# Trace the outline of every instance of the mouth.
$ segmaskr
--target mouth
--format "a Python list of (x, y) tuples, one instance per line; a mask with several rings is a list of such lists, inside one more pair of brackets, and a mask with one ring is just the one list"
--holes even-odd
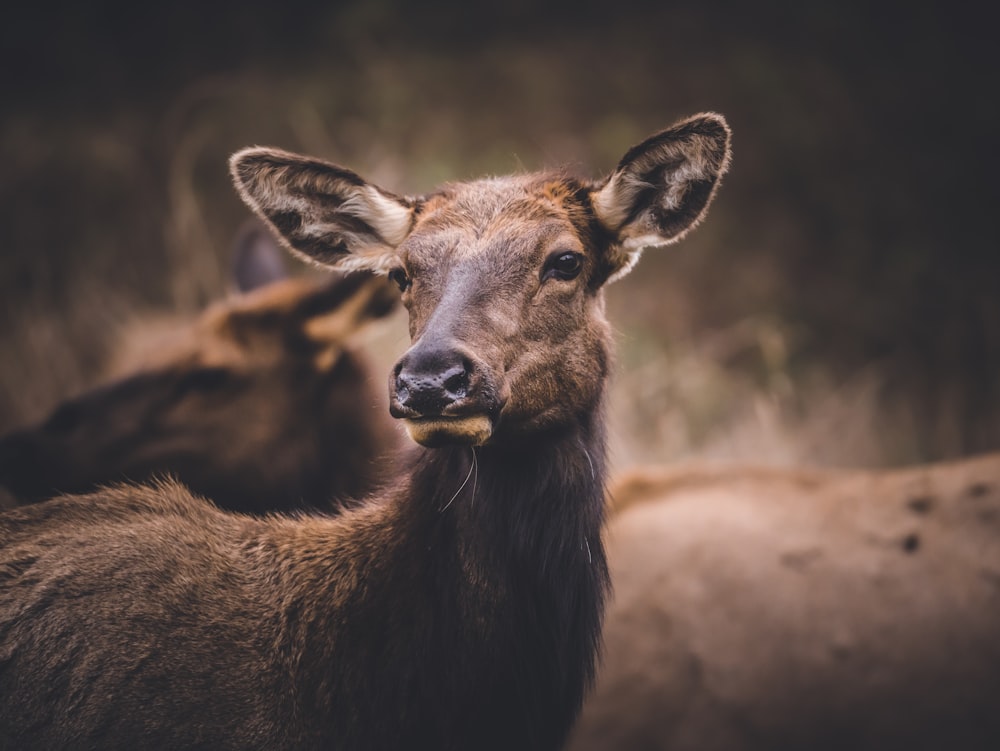
[(471, 414), (473, 415), (455, 416), (413, 417), (403, 418), (404, 425), (410, 438), (420, 445), (433, 448), (451, 444), (461, 444), (475, 446), (480, 446), (487, 442), (493, 433), (493, 420), (486, 414)]

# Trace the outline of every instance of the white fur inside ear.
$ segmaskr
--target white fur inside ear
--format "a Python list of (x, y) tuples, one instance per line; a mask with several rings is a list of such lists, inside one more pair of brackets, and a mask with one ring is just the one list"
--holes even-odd
[[(375, 273), (387, 273), (398, 264), (395, 250), (387, 245), (381, 243), (365, 244), (355, 235), (345, 236), (346, 241), (350, 243), (352, 248), (351, 252), (341, 256), (330, 262), (318, 259), (299, 250), (285, 239), (281, 241), (289, 250), (295, 256), (310, 264), (323, 269), (329, 269), (333, 268), (344, 272), (365, 271)], [(317, 235), (323, 235), (322, 225), (311, 225), (305, 230), (315, 230)]]
[[(616, 171), (609, 179), (606, 185), (592, 196), (592, 200), (595, 212), (600, 221), (611, 231), (619, 231), (633, 212), (638, 198), (643, 191), (658, 189), (653, 184), (639, 178), (631, 169), (627, 171)], [(710, 175), (695, 163), (689, 160), (672, 170), (663, 172), (664, 183), (659, 188), (658, 194), (660, 205), (667, 210), (677, 209), (681, 206), (687, 188), (691, 183), (705, 179)], [(656, 169), (655, 159), (647, 156), (634, 165), (641, 174), (647, 169)], [(663, 244), (665, 240), (660, 239), (658, 243)]]
[(403, 241), (411, 229), (413, 214), (412, 208), (384, 195), (376, 188), (369, 185), (358, 190), (346, 199), (338, 208), (338, 212), (355, 217), (372, 227), (387, 244), (394, 248)]
[(357, 250), (340, 260), (334, 265), (338, 269), (346, 272), (359, 271), (367, 271), (375, 273), (387, 274), (393, 268), (398, 265), (398, 259), (392, 250), (383, 245), (379, 245)]
[(592, 195), (592, 203), (596, 215), (603, 225), (611, 231), (618, 231), (627, 218), (635, 198), (642, 189), (650, 186), (646, 183), (632, 178), (627, 174), (617, 170), (608, 180), (604, 187)]
[[(625, 166), (615, 171), (601, 189), (592, 194), (592, 204), (598, 218), (610, 231), (621, 231), (631, 215), (636, 217), (632, 223), (641, 224), (647, 208), (636, 205), (644, 191), (654, 191), (660, 208), (669, 211), (681, 208), (688, 188), (693, 183), (707, 180), (725, 169), (725, 161), (721, 166), (712, 158), (713, 142), (704, 136), (693, 135), (681, 140), (667, 141), (638, 155)], [(643, 245), (667, 244), (672, 238), (648, 241), (643, 237)], [(657, 180), (659, 184), (653, 184), (649, 180)]]

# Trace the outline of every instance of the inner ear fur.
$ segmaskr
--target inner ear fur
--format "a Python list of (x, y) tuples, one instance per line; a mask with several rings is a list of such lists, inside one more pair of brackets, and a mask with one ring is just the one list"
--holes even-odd
[(368, 183), (352, 171), (323, 161), (275, 149), (258, 147), (239, 151), (230, 158), (230, 172), (240, 196), (290, 250), (318, 264), (347, 270), (356, 269), (383, 271), (392, 266), (394, 249), (408, 235), (413, 223), (413, 206), (411, 202)]
[(591, 200), (597, 218), (618, 240), (611, 259), (616, 270), (611, 279), (620, 278), (632, 268), (643, 248), (673, 243), (681, 239), (703, 219), (720, 181), (729, 166), (731, 132), (724, 118), (716, 113), (703, 113), (684, 120), (648, 138), (628, 151), (610, 176), (591, 191)]

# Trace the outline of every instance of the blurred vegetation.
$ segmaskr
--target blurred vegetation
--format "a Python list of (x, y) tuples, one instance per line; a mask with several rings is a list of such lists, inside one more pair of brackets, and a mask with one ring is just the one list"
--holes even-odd
[(630, 145), (681, 116), (706, 109), (726, 113), (735, 132), (733, 168), (707, 223), (679, 247), (647, 253), (637, 272), (609, 289), (609, 309), (620, 335), (620, 371), (613, 399), (618, 464), (693, 455), (864, 465), (944, 458), (1000, 447), (1000, 267), (995, 236), (994, 137), (999, 126), (993, 25), (944, 4), (761, 3), (506, 2), (486, 11), (458, 1), (325, 3), (290, 0), (280, 3), (65, 4), (24, 6), (0, 30), (3, 57), (0, 192), (0, 429), (42, 416), (58, 398), (95, 381), (123, 324), (158, 311), (192, 312), (225, 292), (228, 244), (246, 213), (230, 187), (224, 160), (245, 144), (271, 144), (332, 159), (395, 191), (417, 193), (445, 180), (569, 163), (585, 174), (605, 174)]

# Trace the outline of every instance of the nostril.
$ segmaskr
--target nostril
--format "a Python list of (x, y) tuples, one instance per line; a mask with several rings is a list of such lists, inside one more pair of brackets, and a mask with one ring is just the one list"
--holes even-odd
[(447, 393), (456, 398), (460, 398), (466, 396), (468, 385), (468, 374), (465, 367), (450, 369), (445, 375), (443, 382), (443, 387)]
[(408, 402), (410, 395), (410, 391), (406, 381), (402, 378), (397, 378), (395, 386), (396, 397), (400, 403), (405, 404)]

